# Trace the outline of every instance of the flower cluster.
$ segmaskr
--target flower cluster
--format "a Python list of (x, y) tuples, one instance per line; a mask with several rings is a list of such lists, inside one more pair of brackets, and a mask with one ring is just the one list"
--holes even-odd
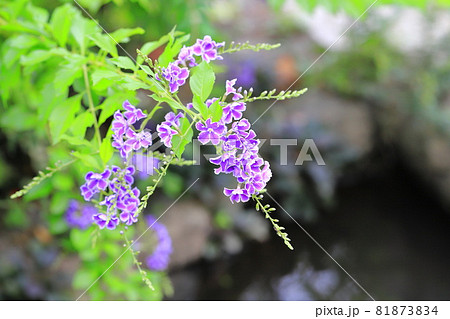
[[(210, 36), (206, 36), (202, 39), (198, 39), (194, 45), (188, 47), (184, 46), (180, 51), (176, 61), (172, 62), (166, 67), (161, 69), (161, 75), (163, 79), (167, 80), (169, 84), (170, 92), (173, 93), (177, 91), (179, 87), (185, 84), (186, 80), (189, 76), (189, 71), (188, 67), (193, 67), (197, 65), (195, 56), (201, 57), (201, 60), (208, 63), (213, 60), (222, 60), (223, 58), (217, 53), (217, 49), (224, 46), (224, 42), (218, 43), (212, 40)], [(155, 79), (162, 81), (161, 77), (157, 74)]]
[(146, 259), (146, 263), (149, 269), (157, 271), (161, 271), (167, 268), (170, 260), (170, 256), (172, 252), (172, 242), (169, 234), (166, 228), (163, 224), (158, 223), (156, 219), (152, 216), (147, 216), (147, 223), (155, 233), (158, 242), (156, 247), (151, 255)]
[[(189, 70), (186, 68), (179, 67), (176, 63), (170, 63), (167, 67), (162, 69), (162, 74), (161, 72), (162, 77), (168, 81), (169, 83), (170, 92), (173, 93), (177, 91), (179, 87), (185, 84), (185, 82), (189, 75)], [(161, 79), (158, 74), (156, 76), (157, 80), (161, 80)]]
[(129, 225), (137, 222), (137, 213), (140, 200), (139, 199), (140, 192), (138, 188), (133, 187), (134, 180), (133, 175), (135, 172), (134, 166), (130, 166), (122, 169), (114, 165), (111, 169), (107, 168), (104, 172), (100, 173), (88, 172), (85, 177), (86, 183), (80, 187), (83, 196), (86, 201), (90, 201), (98, 192), (103, 199), (97, 204), (101, 206), (106, 206), (106, 213), (98, 213), (93, 215), (92, 219), (100, 228), (115, 229), (120, 222)]
[(206, 36), (202, 39), (197, 39), (196, 43), (191, 47), (192, 53), (192, 54), (197, 56), (201, 56), (202, 60), (207, 62), (208, 63), (212, 60), (222, 60), (223, 58), (219, 55), (217, 53), (217, 49), (224, 46), (224, 42), (220, 43), (215, 43), (210, 36)]
[(178, 133), (177, 129), (180, 127), (180, 120), (183, 116), (183, 114), (179, 112), (176, 116), (173, 112), (170, 112), (165, 115), (165, 121), (160, 124), (158, 124), (156, 129), (161, 140), (166, 147), (172, 147), (172, 137)]
[(248, 120), (241, 117), (246, 108), (246, 103), (238, 101), (242, 98), (240, 87), (237, 91), (234, 87), (236, 79), (226, 82), (226, 88), (225, 99), (228, 95), (232, 95), (233, 101), (223, 106), (223, 114), (221, 120), (217, 122), (212, 122), (211, 119), (207, 119), (204, 124), (199, 122), (195, 125), (199, 132), (198, 139), (203, 144), (210, 142), (217, 146), (220, 155), (210, 159), (210, 163), (220, 166), (214, 170), (216, 174), (222, 173), (231, 174), (236, 178), (238, 185), (235, 189), (224, 188), (224, 194), (229, 197), (232, 202), (245, 202), (249, 200), (251, 196), (257, 194), (264, 189), (272, 175), (269, 163), (263, 160), (259, 155), (259, 141)]
[(94, 206), (88, 205), (83, 205), (79, 203), (79, 202), (75, 200), (70, 200), (65, 216), (66, 221), (69, 227), (74, 228), (85, 229), (92, 223), (92, 219), (93, 215), (97, 214), (98, 210)]
[(113, 139), (112, 146), (118, 149), (122, 158), (126, 159), (131, 151), (136, 151), (142, 148), (148, 148), (152, 143), (152, 137), (149, 131), (143, 130), (139, 132), (136, 131), (133, 126), (136, 122), (147, 117), (142, 111), (142, 110), (133, 106), (127, 100), (123, 104), (124, 113), (119, 110), (115, 112), (113, 122), (112, 120)]

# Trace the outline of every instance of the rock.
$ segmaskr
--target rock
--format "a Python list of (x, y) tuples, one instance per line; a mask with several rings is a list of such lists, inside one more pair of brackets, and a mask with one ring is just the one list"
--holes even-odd
[(368, 106), (364, 102), (342, 98), (334, 94), (315, 89), (311, 89), (297, 100), (286, 101), (284, 107), (279, 109), (278, 112), (285, 112), (286, 116), (293, 117), (296, 112), (300, 112), (307, 122), (315, 121), (321, 124), (335, 136), (339, 140), (352, 149), (360, 156), (365, 154), (371, 150), (373, 146), (373, 136), (374, 128)]
[(170, 266), (172, 268), (180, 267), (195, 261), (202, 257), (206, 246), (208, 237), (212, 230), (211, 219), (209, 212), (199, 203), (192, 201), (183, 201), (176, 204), (161, 218), (161, 222), (167, 227), (173, 242), (173, 253), (171, 257)]

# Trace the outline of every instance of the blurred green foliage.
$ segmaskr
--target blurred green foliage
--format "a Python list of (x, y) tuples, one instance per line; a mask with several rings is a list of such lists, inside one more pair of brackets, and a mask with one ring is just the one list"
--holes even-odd
[[(37, 209), (52, 235), (58, 236), (70, 233), (70, 240), (65, 244), (66, 251), (77, 251), (84, 264), (74, 277), (74, 288), (80, 291), (87, 288), (105, 269), (105, 265), (112, 264), (122, 250), (121, 241), (118, 234), (90, 230), (82, 232), (76, 229), (69, 230), (64, 218), (69, 199), (81, 199), (78, 187), (82, 182), (85, 173), (92, 168), (102, 170), (111, 159), (114, 163), (111, 141), (110, 118), (126, 98), (134, 104), (139, 101), (135, 98), (137, 89), (150, 87), (142, 80), (148, 76), (144, 71), (138, 70), (134, 62), (127, 56), (120, 56), (114, 40), (120, 43), (127, 43), (133, 35), (144, 34), (143, 28), (121, 28), (110, 33), (114, 39), (103, 33), (97, 23), (84, 15), (77, 7), (69, 3), (55, 8), (51, 12), (26, 0), (0, 1), (0, 83), (1, 131), (5, 136), (9, 149), (17, 149), (29, 158), (30, 163), (22, 163), (28, 172), (33, 174), (33, 170), (43, 170), (19, 196), (25, 194), (23, 200), (7, 201), (4, 208), (7, 213), (4, 222), (10, 227), (25, 227), (30, 224), (27, 217), (31, 209)], [(142, 282), (141, 274), (134, 268), (131, 254), (127, 254), (115, 266), (118, 271), (112, 271), (100, 279), (87, 293), (89, 299), (137, 299), (150, 300), (161, 299), (163, 292), (170, 293), (170, 284), (164, 274), (155, 272), (149, 274), (156, 291), (149, 290)], [(162, 56), (167, 58), (179, 49), (182, 42), (169, 35), (158, 41), (143, 43), (142, 51), (147, 54), (170, 41)], [(18, 169), (14, 174), (17, 178), (13, 188), (30, 178)], [(171, 196), (175, 196), (181, 190), (167, 186), (164, 190)], [(171, 175), (172, 180), (181, 188), (177, 175)], [(93, 238), (96, 242), (95, 247), (90, 247)], [(46, 167), (47, 163), (57, 163)], [(189, 37), (182, 37), (185, 42)]]
[[(318, 6), (323, 7), (329, 11), (334, 13), (342, 11), (355, 17), (358, 17), (370, 7), (373, 6), (389, 5), (390, 4), (407, 6), (420, 8), (421, 9), (425, 9), (431, 7), (445, 7), (450, 6), (450, 0), (392, 0), (350, 0), (346, 1), (332, 0), (296, 0), (297, 3), (303, 8), (308, 11), (313, 11)], [(268, 3), (276, 10), (280, 9), (287, 0), (268, 0)]]
[[(209, 22), (209, 18), (208, 14), (211, 9), (211, 2), (207, 0), (173, 0), (169, 1), (159, 0), (77, 0), (76, 2), (72, 0), (35, 0), (32, 2), (39, 6), (52, 10), (58, 6), (65, 3), (71, 4), (77, 7), (81, 6), (84, 9), (102, 25), (108, 32), (119, 27), (124, 28), (132, 28), (138, 25), (145, 30), (146, 37), (154, 38), (158, 38), (167, 33), (176, 25), (177, 29), (186, 33), (190, 33), (193, 39), (203, 34), (217, 35), (217, 31), (212, 26)], [(142, 41), (143, 37), (137, 37), (132, 41)]]
[[(354, 44), (342, 52), (334, 52), (324, 58), (315, 73), (310, 75), (310, 85), (319, 86), (326, 86), (346, 96), (359, 98), (367, 100), (377, 105), (389, 105), (401, 108), (432, 123), (448, 134), (450, 134), (450, 113), (442, 105), (442, 100), (446, 96), (450, 82), (450, 62), (442, 60), (442, 56), (446, 56), (449, 48), (448, 35), (445, 40), (432, 47), (428, 47), (418, 52), (403, 53), (391, 45), (384, 35), (377, 32), (372, 32), (359, 35), (353, 35), (352, 40)], [(438, 62), (437, 56), (441, 57), (442, 62)]]

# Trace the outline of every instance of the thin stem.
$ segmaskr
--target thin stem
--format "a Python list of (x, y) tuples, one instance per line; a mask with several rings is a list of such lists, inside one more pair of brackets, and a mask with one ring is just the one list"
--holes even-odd
[[(126, 73), (117, 68), (114, 68), (104, 63), (96, 61), (90, 60), (89, 59), (88, 63), (98, 66), (105, 67), (119, 74), (123, 77), (128, 77), (134, 80), (136, 80), (144, 83), (148, 85), (152, 85), (153, 83), (149, 81), (145, 81), (131, 73)], [(162, 91), (154, 92), (155, 93), (162, 98), (166, 98), (170, 99), (177, 104), (178, 108), (181, 109), (187, 113), (192, 117), (196, 115), (196, 113), (186, 108), (186, 107), (176, 95), (175, 99), (172, 94), (168, 93), (167, 90), (160, 86), (161, 90)]]
[(155, 290), (150, 280), (147, 276), (147, 272), (146, 271), (142, 269), (141, 264), (142, 264), (137, 258), (137, 254), (138, 256), (139, 252), (132, 249), (133, 242), (128, 239), (126, 235), (126, 231), (124, 228), (123, 234), (126, 244), (129, 248), (130, 252), (132, 255), (133, 261), (137, 268), (143, 280), (151, 290)]
[(20, 190), (11, 195), (10, 198), (13, 199), (21, 197), (24, 195), (35, 186), (42, 182), (44, 180), (50, 177), (56, 172), (61, 170), (79, 160), (76, 158), (74, 159), (69, 161), (65, 163), (60, 165), (56, 165), (56, 167), (54, 168), (47, 167), (48, 172), (46, 173), (40, 171), (38, 176), (34, 177), (31, 182), (26, 185)]
[(274, 208), (270, 208), (269, 205), (263, 205), (260, 200), (259, 195), (252, 195), (253, 200), (257, 203), (256, 208), (257, 206), (257, 210), (261, 209), (264, 214), (266, 219), (269, 219), (272, 224), (274, 229), (278, 236), (282, 238), (285, 244), (289, 249), (293, 250), (293, 246), (291, 245), (290, 240), (287, 233), (283, 232), (284, 229), (285, 228), (277, 224), (280, 221), (271, 217), (270, 213), (275, 210)]
[(88, 99), (89, 109), (92, 114), (94, 121), (94, 123), (95, 133), (98, 144), (99, 150), (101, 146), (101, 139), (99, 126), (95, 111), (95, 108), (92, 97), (90, 85), (88, 76), (88, 72), (86, 64), (84, 64), (83, 67), (84, 83), (85, 81), (86, 92)]
[(173, 155), (167, 162), (165, 166), (163, 167), (159, 173), (158, 179), (155, 182), (155, 184), (147, 187), (147, 194), (146, 194), (141, 198), (141, 202), (138, 209), (137, 214), (138, 215), (146, 208), (148, 200), (150, 197), (154, 192), (156, 188), (161, 181), (164, 176), (165, 176), (170, 165), (174, 159)]

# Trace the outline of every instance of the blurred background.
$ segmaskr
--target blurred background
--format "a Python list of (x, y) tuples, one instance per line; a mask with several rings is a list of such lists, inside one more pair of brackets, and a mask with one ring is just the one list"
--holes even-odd
[[(209, 34), (217, 41), (281, 43), (280, 49), (265, 52), (241, 52), (225, 56), (217, 84), (236, 77), (239, 85), (259, 92), (274, 88), (285, 90), (295, 81), (293, 89), (309, 88), (308, 93), (296, 99), (278, 102), (254, 124), (260, 139), (281, 138), (297, 139), (297, 146), (289, 146), (287, 165), (280, 165), (279, 147), (264, 143), (261, 155), (272, 163), (273, 177), (268, 186), (269, 193), (377, 300), (450, 300), (450, 277), (446, 275), (450, 266), (450, 112), (450, 1), (379, 1), (337, 42), (342, 33), (371, 5), (372, 1), (193, 0), (77, 0), (107, 30), (140, 27), (146, 32), (133, 37), (123, 48), (132, 53), (144, 43), (168, 33), (174, 27), (192, 35), (191, 40)], [(368, 296), (277, 206), (277, 217), (290, 235), (295, 251), (290, 251), (274, 233), (267, 220), (250, 205), (233, 205), (221, 194), (227, 180), (213, 174), (213, 165), (172, 168), (161, 190), (151, 198), (150, 212), (159, 215), (199, 176), (199, 181), (161, 220), (171, 233), (174, 249), (168, 274), (174, 290), (163, 298), (171, 300), (369, 300)], [(20, 76), (7, 72), (9, 30), (3, 27), (0, 15), (1, 74), (0, 83), (2, 98), (0, 112), (0, 300), (74, 300), (90, 283), (79, 270), (86, 266), (86, 256), (77, 254), (73, 247), (78, 235), (69, 229), (64, 218), (68, 202), (79, 186), (64, 174), (56, 176), (25, 199), (10, 200), (9, 196), (26, 183), (51, 161), (48, 142), (35, 127), (39, 115), (25, 110), (30, 102), (22, 93), (34, 91), (29, 83), (21, 83)], [(142, 284), (122, 282), (111, 277), (92, 299), (145, 299), (133, 288)], [(313, 139), (327, 165), (320, 166), (313, 162), (294, 165), (305, 139)], [(246, 117), (253, 122), (271, 105), (267, 102), (255, 102), (247, 106)], [(31, 2), (50, 11), (67, 1), (36, 0)], [(144, 90), (137, 93), (142, 108), (152, 106)], [(330, 49), (309, 69), (312, 63), (332, 45)], [(108, 247), (118, 256), (121, 248)], [(108, 266), (106, 262), (99, 265), (100, 271)], [(224, 89), (217, 85), (217, 93)]]

